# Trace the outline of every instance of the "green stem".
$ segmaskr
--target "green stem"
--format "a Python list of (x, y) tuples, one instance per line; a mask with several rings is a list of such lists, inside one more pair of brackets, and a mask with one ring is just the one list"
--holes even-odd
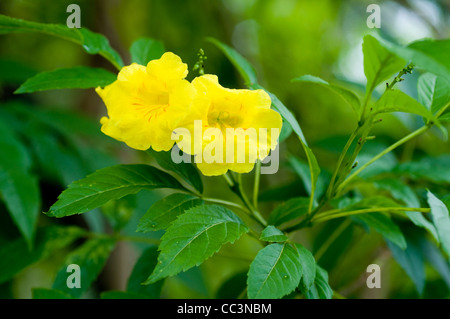
[(334, 213), (330, 214), (327, 212), (322, 213), (317, 215), (312, 221), (317, 223), (326, 221), (332, 219), (354, 215), (367, 213), (380, 212), (389, 212), (408, 211), (428, 213), (430, 212), (430, 208), (422, 208), (400, 207), (377, 207), (373, 208), (361, 209), (358, 210), (342, 212), (343, 213)]
[(255, 209), (258, 209), (258, 203), (259, 187), (260, 181), (261, 165), (261, 161), (259, 160), (257, 160), (255, 167), (255, 175), (253, 193), (253, 205)]
[(267, 222), (262, 216), (252, 205), (246, 195), (243, 189), (242, 180), (242, 174), (238, 174), (238, 178), (236, 182), (238, 187), (238, 195), (244, 203), (255, 218), (265, 227), (268, 225)]
[(421, 134), (430, 128), (430, 126), (429, 125), (425, 125), (413, 132), (403, 138), (382, 151), (367, 162), (354, 172), (345, 180), (338, 186), (336, 192), (339, 194), (350, 181), (354, 178), (362, 171), (374, 162), (376, 161), (399, 146), (403, 144), (417, 136)]
[(220, 199), (212, 198), (202, 197), (200, 198), (206, 201), (211, 202), (212, 202), (229, 206), (236, 207), (244, 211), (246, 211), (246, 208), (241, 205), (238, 204), (233, 202)]

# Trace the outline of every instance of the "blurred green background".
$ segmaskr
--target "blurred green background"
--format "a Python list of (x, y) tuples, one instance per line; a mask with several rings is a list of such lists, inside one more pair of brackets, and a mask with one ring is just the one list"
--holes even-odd
[[(65, 24), (69, 14), (65, 10), (70, 3), (80, 4), (82, 26), (106, 36), (128, 65), (130, 59), (128, 48), (139, 37), (149, 37), (162, 41), (168, 50), (178, 54), (191, 69), (196, 61), (198, 49), (203, 48), (207, 56), (205, 71), (219, 76), (222, 85), (233, 88), (243, 88), (242, 81), (230, 62), (211, 44), (205, 41), (205, 37), (214, 37), (232, 46), (250, 61), (256, 68), (261, 84), (274, 93), (294, 112), (323, 170), (332, 170), (345, 139), (355, 127), (355, 118), (351, 110), (340, 100), (324, 93), (322, 88), (308, 84), (290, 83), (291, 79), (304, 74), (311, 74), (352, 88), (363, 93), (365, 82), (361, 47), (363, 35), (377, 31), (368, 28), (366, 7), (375, 1), (224, 0), (220, 1), (76, 0), (0, 0), (0, 14), (37, 22)], [(33, 172), (39, 179), (43, 211), (47, 211), (62, 190), (71, 182), (97, 169), (116, 163), (150, 162), (150, 158), (102, 135), (98, 121), (107, 111), (94, 90), (62, 90), (20, 95), (13, 94), (14, 90), (29, 77), (37, 72), (80, 65), (102, 67), (116, 72), (110, 64), (98, 55), (88, 55), (79, 46), (50, 36), (34, 34), (0, 35), (0, 119), (14, 126), (29, 147)], [(335, 241), (319, 263), (330, 272), (330, 285), (348, 298), (415, 298), (419, 296), (411, 280), (391, 257), (381, 238), (366, 235), (361, 228), (352, 227)], [(381, 8), (381, 27), (378, 31), (383, 37), (402, 44), (426, 37), (447, 39), (450, 29), (449, 1), (377, 1)], [(175, 298), (215, 297), (224, 280), (237, 276), (249, 266), (246, 260), (231, 260), (216, 255), (200, 267), (168, 280), (163, 288), (163, 297)], [(50, 287), (63, 258), (72, 246), (25, 268), (11, 280), (0, 284), (0, 297), (30, 298), (32, 287)], [(96, 297), (100, 291), (123, 289), (142, 246), (122, 242), (114, 252), (101, 276), (85, 297)], [(114, 204), (130, 223), (123, 230), (133, 235), (137, 221), (152, 203), (166, 193), (144, 192)], [(389, 144), (408, 133), (416, 124), (410, 116), (386, 115), (383, 122), (376, 128), (377, 146)], [(269, 212), (277, 202), (295, 195), (303, 186), (282, 159), (280, 173), (263, 177), (262, 190), (275, 186), (288, 186), (265, 208)], [(449, 154), (450, 147), (437, 129), (433, 130), (397, 155), (401, 160), (407, 160), (418, 154)], [(58, 224), (83, 226), (99, 232), (111, 230), (114, 226), (104, 212), (97, 211), (55, 221), (40, 215), (39, 225)], [(427, 282), (423, 296), (443, 298), (449, 297), (450, 278), (449, 267), (444, 264), (439, 271), (427, 264)], [(309, 248), (316, 250), (336, 224), (328, 223), (324, 227), (301, 233), (299, 239)], [(374, 261), (384, 266), (383, 289), (367, 289), (365, 285), (365, 267)], [(0, 245), (20, 236), (8, 215), (4, 206), (0, 205)], [(415, 98), (418, 71), (399, 84), (401, 89)], [(288, 152), (305, 157), (292, 136), (281, 148), (281, 157)], [(242, 240), (238, 245), (241, 256), (255, 254), (258, 248), (252, 241)], [(206, 181), (211, 194), (217, 193), (215, 185), (224, 185), (221, 179), (212, 178)], [(236, 254), (230, 244), (222, 252)], [(192, 71), (188, 78), (196, 76)]]

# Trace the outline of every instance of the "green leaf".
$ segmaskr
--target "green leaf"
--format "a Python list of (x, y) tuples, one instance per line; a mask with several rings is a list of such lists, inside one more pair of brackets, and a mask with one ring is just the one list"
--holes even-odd
[[(409, 207), (420, 207), (420, 202), (412, 189), (401, 181), (397, 179), (393, 179), (385, 178), (385, 179), (377, 181), (374, 183), (377, 188), (389, 191), (395, 199), (402, 201)], [(421, 212), (405, 212), (409, 219), (417, 226), (425, 228), (436, 240), (439, 243), (439, 238), (436, 229), (433, 224), (424, 217)]]
[(346, 89), (330, 83), (318, 77), (311, 75), (304, 75), (299, 77), (292, 80), (292, 82), (305, 82), (314, 83), (322, 86), (330, 90), (335, 93), (340, 97), (351, 107), (356, 114), (358, 119), (360, 115), (361, 109), (359, 98), (351, 91)]
[(164, 280), (161, 280), (153, 284), (149, 285), (142, 285), (142, 282), (144, 282), (155, 267), (156, 267), (157, 263), (158, 252), (157, 247), (151, 247), (144, 251), (139, 259), (135, 265), (133, 270), (129, 278), (127, 288), (128, 292), (136, 293), (140, 295), (146, 296), (149, 298), (155, 299), (159, 298)]
[(425, 73), (419, 77), (418, 82), (418, 101), (434, 114), (447, 104), (450, 100), (450, 86), (448, 82), (443, 78), (435, 75), (431, 73)]
[(0, 153), (0, 169), (5, 170), (18, 170), (27, 171), (31, 166), (31, 159), (26, 147), (23, 143), (10, 127), (7, 123), (2, 120), (0, 122), (0, 149), (2, 150)]
[(0, 247), (0, 284), (5, 282), (14, 276), (27, 266), (47, 257), (57, 250), (67, 246), (73, 242), (85, 233), (85, 231), (77, 227), (72, 227), (49, 226), (40, 228), (37, 233), (33, 250), (30, 251), (27, 243), (23, 237), (3, 243)]
[(27, 21), (10, 17), (4, 15), (0, 15), (0, 34), (13, 33), (11, 32), (30, 33), (42, 33), (58, 37), (75, 43), (81, 45), (86, 52), (90, 54), (100, 54), (109, 61), (117, 68), (119, 69), (123, 66), (123, 62), (119, 54), (115, 50), (111, 48), (108, 40), (102, 35), (83, 28), (79, 29), (73, 28), (68, 28), (64, 25), (48, 24)]
[(151, 155), (163, 169), (169, 171), (174, 172), (183, 178), (187, 182), (197, 190), (201, 193), (203, 193), (203, 185), (200, 174), (197, 169), (192, 163), (188, 163), (182, 162), (178, 164), (173, 161), (171, 157), (171, 152), (163, 152), (165, 151), (158, 152), (150, 149), (146, 152)]
[(422, 179), (438, 183), (450, 183), (450, 167), (448, 164), (450, 161), (450, 155), (446, 154), (442, 154), (444, 155), (429, 157), (424, 157), (419, 160), (402, 163), (392, 170), (396, 173), (401, 173), (406, 175), (415, 180)]
[(423, 106), (414, 99), (401, 91), (395, 90), (390, 89), (384, 93), (380, 99), (375, 103), (373, 112), (376, 113), (402, 112), (413, 113), (424, 117), (430, 119), (432, 116), (431, 112), (429, 111)]
[(450, 220), (449, 211), (446, 205), (438, 198), (432, 193), (429, 190), (427, 193), (428, 203), (431, 209), (431, 214), (433, 221), (438, 233), (443, 250), (445, 251), (450, 261)]
[(248, 86), (250, 86), (257, 83), (257, 78), (256, 73), (252, 65), (240, 54), (236, 50), (213, 38), (207, 38), (207, 41), (213, 44), (217, 47), (223, 52), (238, 71), (244, 80), (245, 84)]
[(222, 283), (216, 294), (216, 299), (237, 299), (246, 291), (247, 285), (247, 272), (239, 272), (226, 280), (226, 281)]
[(135, 41), (134, 41), (130, 48), (131, 57), (131, 61), (138, 64), (146, 66), (149, 61), (160, 58), (164, 54), (165, 50), (164, 44), (161, 42), (153, 39), (147, 38), (141, 38)]
[(29, 79), (18, 88), (14, 93), (29, 93), (39, 91), (62, 89), (71, 89), (80, 88), (78, 89), (94, 88), (99, 86), (103, 87), (115, 81), (117, 77), (115, 74), (100, 68), (94, 68), (79, 66), (78, 67), (59, 69), (52, 71), (40, 73)]
[(400, 71), (405, 65), (406, 61), (384, 47), (377, 39), (370, 35), (366, 35), (364, 38), (362, 47), (364, 56), (364, 72), (367, 79), (366, 91), (368, 95), (374, 90), (377, 85), (386, 80), (395, 73)]
[(190, 268), (198, 265), (211, 256), (220, 249), (223, 244), (231, 242), (232, 243), (242, 235), (248, 231), (248, 227), (231, 211), (224, 207), (216, 205), (205, 205), (192, 208), (178, 217), (167, 230), (161, 239), (159, 261), (155, 269), (145, 284), (153, 283), (165, 277), (175, 275)]
[(290, 244), (286, 243), (282, 244), (276, 243), (267, 246), (260, 250), (251, 264), (249, 269), (247, 282), (248, 286), (248, 297), (251, 299), (271, 299), (280, 298), (292, 292), (298, 285), (302, 276), (302, 266), (299, 259), (300, 257), (298, 250)]
[(269, 217), (268, 223), (272, 225), (278, 226), (295, 219), (307, 213), (308, 211), (309, 199), (304, 197), (299, 197), (297, 198), (293, 198), (278, 206), (273, 210)]
[(142, 295), (137, 293), (125, 291), (107, 291), (101, 293), (100, 296), (101, 299), (113, 299), (117, 300), (128, 299), (152, 299), (146, 295)]
[(317, 267), (315, 259), (313, 255), (310, 251), (300, 244), (296, 243), (295, 245), (299, 253), (299, 259), (302, 266), (302, 270), (303, 274), (300, 283), (301, 287), (306, 290), (310, 289), (315, 280), (316, 274), (316, 267)]
[(68, 216), (85, 212), (101, 206), (111, 200), (118, 199), (130, 194), (134, 194), (144, 189), (151, 190), (158, 188), (166, 188), (183, 189), (183, 186), (171, 176), (151, 166), (139, 164), (133, 165), (117, 165), (101, 169), (89, 175), (85, 178), (73, 183), (64, 191), (60, 195), (57, 202), (51, 207), (47, 215), (53, 217), (61, 217)]
[(37, 288), (33, 288), (32, 291), (32, 298), (35, 299), (71, 299), (73, 298), (69, 295), (65, 293), (55, 289)]
[(328, 280), (328, 273), (324, 269), (317, 265), (316, 270), (316, 274), (314, 282), (310, 289), (306, 291), (306, 290), (301, 287), (300, 288), (306, 299), (331, 299), (333, 295), (333, 291), (329, 285)]
[[(58, 272), (52, 288), (59, 290), (75, 298), (79, 298), (83, 293), (89, 289), (92, 284), (101, 272), (115, 246), (115, 240), (108, 238), (98, 238), (89, 240), (68, 255), (62, 267)], [(72, 289), (67, 286), (67, 279), (71, 274), (67, 272), (67, 267), (72, 264), (77, 264), (80, 268), (80, 288)]]
[(261, 234), (260, 239), (261, 240), (269, 242), (283, 242), (287, 241), (287, 237), (283, 232), (272, 225), (269, 225), (263, 230)]
[(360, 214), (352, 216), (352, 219), (363, 223), (367, 225), (374, 230), (382, 235), (386, 239), (390, 241), (395, 244), (403, 250), (407, 248), (407, 244), (404, 236), (399, 227), (390, 219), (388, 215), (381, 213), (368, 213), (366, 214)]
[(188, 194), (176, 193), (168, 196), (154, 203), (142, 218), (140, 219), (137, 230), (139, 232), (146, 232), (159, 230), (168, 228), (172, 222), (176, 220), (176, 218), (187, 210), (196, 206), (203, 204), (203, 200)]
[(288, 161), (290, 165), (297, 174), (302, 180), (305, 186), (306, 191), (310, 196), (313, 192), (315, 194), (315, 198), (317, 198), (316, 188), (317, 186), (320, 173), (320, 168), (315, 157), (312, 153), (311, 149), (307, 147), (306, 149), (312, 161), (312, 171), (308, 165), (302, 162), (294, 156), (289, 156)]
[(424, 289), (425, 283), (425, 267), (423, 257), (421, 253), (420, 248), (416, 243), (410, 240), (407, 241), (407, 248), (404, 250), (400, 249), (398, 246), (387, 240), (387, 244), (393, 255), (395, 259), (398, 263), (406, 272), (411, 279), (412, 279), (419, 294), (422, 295)]

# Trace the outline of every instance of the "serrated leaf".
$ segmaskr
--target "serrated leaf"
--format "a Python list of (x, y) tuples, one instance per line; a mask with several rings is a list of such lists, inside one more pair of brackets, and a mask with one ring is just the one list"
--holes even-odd
[(404, 250), (400, 249), (398, 246), (387, 240), (387, 244), (393, 255), (395, 259), (398, 263), (405, 271), (414, 283), (417, 290), (420, 295), (422, 295), (424, 289), (425, 283), (425, 267), (423, 257), (421, 253), (420, 248), (416, 243), (410, 240), (407, 241), (407, 248)]
[(99, 68), (94, 68), (79, 66), (78, 67), (59, 69), (40, 73), (30, 78), (17, 89), (14, 93), (18, 94), (21, 93), (28, 93), (40, 91), (60, 89), (79, 89), (94, 88), (99, 86), (103, 87), (115, 81), (117, 77), (116, 75), (106, 70)]
[(308, 299), (331, 299), (333, 295), (333, 291), (329, 285), (328, 280), (328, 273), (324, 269), (317, 265), (316, 268), (316, 274), (315, 278), (314, 283), (309, 290), (302, 290), (301, 286), (300, 289), (304, 295)]
[(433, 221), (438, 233), (443, 250), (445, 251), (450, 261), (450, 220), (449, 211), (446, 205), (438, 198), (432, 193), (428, 190), (427, 195), (428, 203), (431, 209), (431, 214)]
[(100, 54), (109, 61), (117, 68), (119, 69), (123, 66), (123, 62), (119, 54), (113, 49), (111, 47), (108, 40), (102, 35), (83, 28), (79, 29), (75, 28), (68, 28), (65, 25), (49, 24), (27, 21), (10, 17), (4, 15), (0, 15), (0, 34), (13, 33), (13, 32), (30, 33), (42, 33), (58, 37), (81, 45), (86, 52), (90, 54)]
[(390, 219), (388, 215), (381, 213), (368, 213), (364, 214), (360, 214), (352, 216), (352, 219), (357, 221), (362, 222), (367, 225), (374, 230), (379, 233), (386, 239), (397, 245), (397, 246), (403, 250), (407, 248), (407, 244), (404, 236), (399, 227)]
[(364, 38), (362, 47), (364, 56), (364, 72), (367, 79), (366, 92), (371, 93), (377, 85), (386, 80), (395, 73), (400, 71), (405, 65), (406, 61), (384, 47), (377, 39), (370, 35), (366, 35)]
[(128, 281), (127, 288), (127, 292), (130, 292), (145, 296), (148, 298), (156, 299), (159, 298), (164, 280), (161, 280), (153, 284), (149, 285), (141, 285), (146, 280), (157, 264), (158, 251), (156, 247), (150, 247), (144, 251), (136, 263), (130, 276)]
[(292, 82), (305, 82), (314, 83), (322, 86), (330, 90), (335, 93), (343, 99), (353, 110), (356, 113), (358, 120), (361, 112), (361, 107), (359, 99), (353, 92), (349, 90), (330, 83), (318, 77), (311, 75), (304, 75), (293, 79)]
[(27, 243), (24, 238), (19, 238), (15, 240), (4, 243), (0, 246), (0, 283), (6, 282), (27, 266), (32, 264), (48, 256), (57, 250), (67, 246), (83, 235), (85, 231), (77, 227), (70, 227), (51, 226), (40, 228), (39, 229), (36, 235), (35, 244), (33, 250), (29, 250)]
[(33, 288), (32, 291), (32, 298), (35, 299), (71, 299), (73, 298), (69, 295), (65, 293), (55, 289), (39, 288)]
[(180, 183), (171, 176), (151, 166), (140, 164), (133, 164), (131, 165), (117, 165), (101, 169), (89, 175), (85, 178), (73, 183), (58, 197), (58, 201), (51, 207), (47, 215), (53, 217), (63, 217), (83, 213), (98, 207), (113, 199), (118, 199), (130, 194), (134, 194), (144, 189), (151, 190), (158, 188), (166, 188), (183, 189)]
[[(109, 238), (98, 238), (94, 239), (90, 239), (81, 246), (69, 254), (57, 274), (52, 288), (66, 293), (75, 298), (81, 297), (83, 293), (89, 289), (92, 284), (101, 272), (115, 246), (116, 241)], [(67, 284), (67, 280), (70, 275), (67, 271), (67, 267), (72, 264), (77, 264), (80, 268), (80, 288), (69, 288)]]
[(450, 100), (450, 86), (448, 82), (443, 78), (435, 75), (431, 73), (425, 73), (419, 77), (417, 86), (418, 86), (418, 101), (434, 114), (447, 104)]
[(153, 283), (165, 277), (174, 275), (200, 264), (220, 249), (223, 244), (233, 242), (248, 231), (248, 227), (244, 224), (240, 218), (227, 208), (216, 205), (205, 205), (192, 208), (178, 217), (167, 230), (161, 239), (161, 243), (159, 247), (161, 252), (158, 259), (158, 263), (155, 269), (145, 284)]
[(310, 289), (315, 280), (316, 274), (316, 267), (317, 267), (315, 259), (313, 255), (310, 251), (300, 244), (296, 243), (295, 245), (299, 253), (299, 259), (302, 266), (302, 277), (300, 283), (300, 287), (306, 290)]
[[(408, 186), (399, 180), (397, 179), (389, 179), (387, 178), (382, 180), (377, 181), (374, 183), (377, 188), (389, 191), (395, 199), (402, 201), (409, 207), (420, 207), (420, 202), (413, 190)], [(439, 238), (436, 229), (433, 224), (424, 217), (421, 212), (411, 212), (407, 211), (409, 212), (405, 212), (409, 219), (417, 226), (425, 228), (435, 239), (439, 243)]]
[[(176, 173), (180, 176), (197, 190), (201, 193), (203, 193), (203, 185), (201, 177), (196, 167), (192, 163), (188, 163), (182, 162), (177, 164), (172, 160), (171, 156), (171, 152), (166, 152), (162, 151), (158, 152), (152, 149), (150, 149), (146, 152), (151, 155), (163, 169)], [(176, 144), (173, 148), (177, 148)]]
[(207, 38), (207, 41), (213, 44), (217, 47), (223, 52), (238, 71), (244, 80), (244, 81), (247, 86), (251, 86), (253, 84), (257, 83), (257, 78), (256, 73), (252, 65), (240, 54), (236, 50), (213, 38)]
[(293, 198), (278, 206), (273, 210), (269, 217), (269, 224), (273, 225), (278, 226), (297, 218), (307, 213), (308, 211), (309, 199), (304, 197), (299, 197), (297, 198)]
[(260, 236), (260, 240), (266, 241), (269, 242), (283, 242), (287, 240), (288, 239), (286, 235), (283, 232), (272, 225), (268, 225), (262, 232)]
[(146, 213), (140, 220), (138, 226), (137, 231), (142, 232), (156, 231), (157, 230), (166, 229), (180, 215), (191, 208), (203, 204), (204, 201), (192, 195), (179, 193), (174, 193), (154, 203)]
[(423, 106), (414, 99), (401, 91), (395, 90), (390, 89), (384, 93), (380, 99), (375, 103), (373, 110), (374, 113), (406, 112), (416, 114), (429, 119), (433, 116), (430, 111), (429, 111)]
[(292, 292), (298, 285), (302, 276), (302, 267), (299, 258), (299, 251), (289, 243), (280, 244), (276, 243), (267, 246), (260, 250), (251, 264), (249, 269), (247, 282), (248, 286), (248, 297), (251, 299), (271, 299), (280, 298)]
[(147, 38), (140, 38), (133, 42), (130, 48), (131, 58), (131, 62), (138, 63), (138, 64), (146, 66), (150, 60), (161, 58), (160, 57), (164, 54), (165, 50), (164, 44), (161, 42), (153, 39)]

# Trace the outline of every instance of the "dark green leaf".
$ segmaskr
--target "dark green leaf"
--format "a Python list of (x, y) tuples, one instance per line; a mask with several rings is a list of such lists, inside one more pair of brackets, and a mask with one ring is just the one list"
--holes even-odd
[(166, 188), (183, 189), (183, 187), (171, 176), (151, 166), (139, 164), (133, 165), (118, 165), (101, 169), (89, 175), (85, 178), (73, 183), (58, 197), (58, 201), (51, 207), (47, 215), (53, 217), (62, 217), (82, 213), (101, 206), (110, 200), (117, 199), (130, 194), (134, 194), (144, 189), (150, 190), (158, 188)]
[(100, 297), (102, 299), (115, 299), (119, 300), (126, 299), (151, 299), (150, 297), (132, 292), (124, 291), (108, 291), (100, 293)]
[[(174, 162), (171, 157), (171, 152), (163, 152), (165, 151), (158, 152), (150, 149), (146, 151), (157, 161), (157, 162), (163, 169), (169, 171), (174, 172), (183, 178), (187, 182), (191, 185), (201, 193), (203, 192), (203, 185), (200, 174), (195, 166), (191, 163), (186, 163), (182, 162), (178, 164)], [(174, 148), (178, 148), (175, 145)]]
[(39, 91), (62, 89), (78, 89), (94, 88), (99, 86), (103, 87), (115, 81), (117, 77), (115, 74), (100, 68), (94, 68), (79, 66), (74, 68), (59, 69), (52, 71), (40, 73), (29, 79), (18, 88), (14, 93), (29, 93)]
[(300, 288), (306, 299), (331, 299), (333, 295), (333, 291), (329, 285), (328, 280), (328, 273), (324, 269), (317, 265), (316, 268), (316, 274), (314, 282), (310, 289), (306, 291), (306, 290), (301, 287)]
[(261, 234), (260, 239), (261, 240), (269, 242), (284, 242), (288, 239), (286, 235), (280, 230), (275, 227), (276, 226), (269, 225), (263, 230)]
[[(115, 246), (115, 240), (108, 238), (100, 238), (96, 239), (91, 239), (86, 242), (80, 247), (70, 253), (67, 257), (62, 267), (58, 272), (52, 288), (56, 289), (68, 294), (73, 297), (78, 298), (86, 291), (87, 291), (98, 276), (102, 270)], [(67, 272), (67, 267), (72, 264), (77, 264), (80, 268), (80, 288), (69, 288), (67, 284), (67, 279), (72, 274)]]
[(149, 285), (141, 285), (148, 277), (157, 265), (157, 261), (158, 253), (157, 247), (151, 247), (144, 251), (139, 259), (135, 265), (133, 270), (129, 278), (127, 287), (127, 291), (135, 293), (146, 296), (149, 298), (155, 299), (159, 298), (164, 280), (161, 280), (153, 284)]
[(326, 81), (318, 77), (310, 75), (304, 75), (299, 77), (292, 80), (294, 82), (306, 82), (315, 83), (324, 87), (332, 91), (342, 98), (353, 110), (356, 113), (358, 120), (360, 115), (361, 109), (359, 98), (351, 91), (341, 87), (337, 86)]
[(164, 54), (165, 50), (164, 45), (162, 42), (152, 39), (146, 38), (141, 38), (135, 41), (134, 41), (130, 48), (131, 57), (131, 61), (138, 64), (146, 66), (149, 61), (160, 58)]
[(165, 277), (175, 275), (190, 268), (198, 265), (211, 256), (220, 249), (223, 244), (231, 242), (232, 243), (249, 230), (246, 225), (230, 210), (221, 206), (215, 205), (204, 205), (192, 208), (178, 217), (167, 230), (161, 239), (159, 261), (154, 271), (147, 281), (147, 284), (153, 283)]
[(302, 274), (302, 265), (300, 262), (300, 256), (298, 250), (290, 244), (287, 243), (283, 244), (275, 243), (267, 246), (260, 250), (250, 266), (248, 274), (248, 297), (251, 299), (271, 299), (280, 298), (292, 292), (299, 284)]
[(234, 275), (228, 279), (221, 285), (216, 294), (216, 299), (237, 299), (242, 296), (243, 292), (245, 292), (247, 287), (247, 272), (241, 272)]
[(71, 299), (73, 298), (69, 295), (65, 293), (58, 290), (53, 289), (39, 288), (33, 288), (32, 291), (32, 298), (35, 299)]
[(299, 259), (302, 266), (302, 270), (303, 274), (300, 284), (303, 289), (308, 290), (310, 289), (315, 280), (316, 272), (316, 267), (317, 267), (315, 259), (312, 253), (302, 245), (296, 243), (295, 245), (299, 253)]
[(176, 193), (168, 196), (154, 203), (139, 222), (137, 231), (142, 232), (156, 231), (157, 230), (166, 229), (176, 218), (187, 210), (196, 206), (204, 203), (203, 200), (188, 194)]
[(295, 219), (307, 213), (308, 211), (309, 199), (304, 197), (294, 198), (290, 199), (284, 203), (276, 207), (270, 215), (268, 223), (273, 225), (278, 226)]

